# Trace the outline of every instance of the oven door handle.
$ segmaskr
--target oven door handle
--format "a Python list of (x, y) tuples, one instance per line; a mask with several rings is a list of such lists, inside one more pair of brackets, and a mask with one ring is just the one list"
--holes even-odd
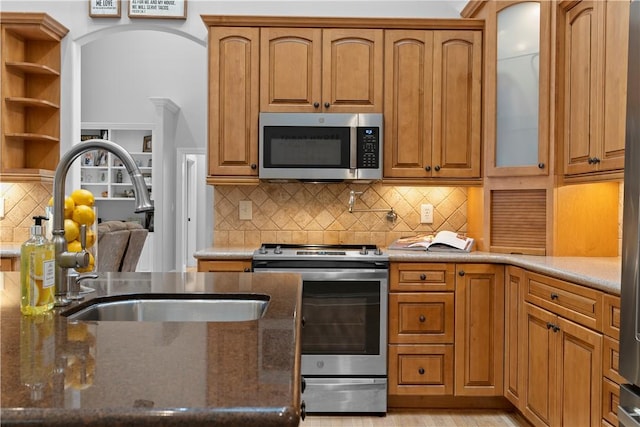
[(340, 391), (366, 388), (370, 388), (373, 385), (383, 385), (387, 383), (386, 378), (362, 378), (364, 379), (351, 378), (347, 380), (342, 380), (334, 381), (317, 378), (310, 378), (306, 377), (307, 387), (311, 388), (320, 386), (327, 391)]

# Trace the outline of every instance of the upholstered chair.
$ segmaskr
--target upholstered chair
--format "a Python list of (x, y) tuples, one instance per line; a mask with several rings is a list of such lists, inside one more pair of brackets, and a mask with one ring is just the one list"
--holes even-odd
[(128, 222), (130, 235), (128, 243), (122, 262), (120, 271), (127, 272), (135, 271), (145, 243), (149, 231), (136, 223)]
[(115, 272), (120, 271), (120, 267), (128, 244), (130, 234), (129, 230), (124, 229), (111, 231), (104, 229), (102, 231), (99, 224), (98, 229), (98, 249), (97, 272)]

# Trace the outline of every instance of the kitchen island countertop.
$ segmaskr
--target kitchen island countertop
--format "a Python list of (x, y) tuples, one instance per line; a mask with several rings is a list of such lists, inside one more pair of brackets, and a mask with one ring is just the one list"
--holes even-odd
[[(509, 254), (476, 251), (470, 252), (432, 252), (416, 250), (388, 250), (383, 248), (392, 262), (443, 262), (466, 263), (494, 263), (518, 266), (529, 270), (600, 290), (615, 295), (620, 295), (621, 281), (621, 257), (564, 257)], [(198, 259), (204, 260), (239, 259), (251, 259), (256, 248), (240, 247), (212, 247), (196, 252), (194, 256)]]
[(82, 283), (97, 290), (86, 295), (87, 300), (119, 294), (230, 293), (269, 294), (270, 300), (266, 313), (258, 320), (235, 322), (161, 322), (111, 321), (85, 322), (69, 321), (59, 314), (70, 308), (57, 309), (48, 316), (21, 316), (19, 308), (19, 273), (2, 273), (0, 295), (1, 393), (1, 425), (19, 424), (72, 426), (79, 425), (105, 426), (132, 425), (298, 426), (301, 414), (300, 385), (300, 330), (301, 278), (295, 274), (229, 273), (101, 273), (99, 279)]

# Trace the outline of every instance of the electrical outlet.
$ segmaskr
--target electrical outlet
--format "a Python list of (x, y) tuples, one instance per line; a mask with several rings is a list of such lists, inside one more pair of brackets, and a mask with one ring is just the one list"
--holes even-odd
[(239, 201), (239, 219), (242, 220), (251, 220), (252, 218), (252, 202), (250, 201)]
[(431, 204), (422, 204), (420, 209), (421, 223), (426, 224), (432, 224), (433, 222), (433, 205)]

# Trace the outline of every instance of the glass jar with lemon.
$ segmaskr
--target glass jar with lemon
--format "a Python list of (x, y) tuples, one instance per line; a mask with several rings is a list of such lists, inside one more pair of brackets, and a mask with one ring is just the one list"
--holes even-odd
[[(82, 224), (86, 226), (86, 249), (89, 254), (90, 261), (87, 267), (75, 269), (78, 273), (82, 273), (96, 271), (98, 253), (97, 240), (97, 209), (95, 206), (95, 198), (91, 191), (84, 189), (76, 189), (71, 194), (65, 198), (64, 209), (64, 222), (65, 238), (67, 242), (67, 247), (69, 252), (81, 252), (82, 250), (80, 239), (82, 234), (80, 232)], [(48, 214), (51, 222), (53, 222), (53, 197), (49, 202)]]

